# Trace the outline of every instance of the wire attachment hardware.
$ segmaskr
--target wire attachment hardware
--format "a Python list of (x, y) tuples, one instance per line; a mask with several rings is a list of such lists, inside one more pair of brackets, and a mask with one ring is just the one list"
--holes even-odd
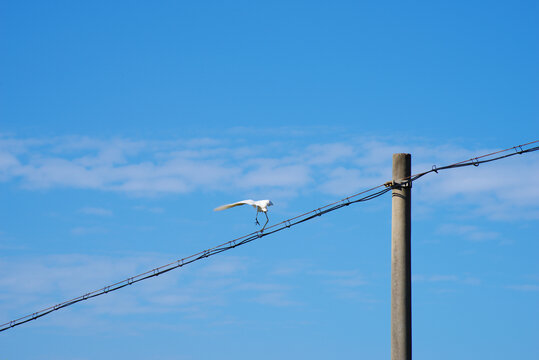
[(384, 184), (385, 187), (397, 190), (403, 189), (412, 188), (412, 180), (410, 179), (405, 179), (407, 180), (402, 180), (398, 181), (392, 180), (385, 183)]

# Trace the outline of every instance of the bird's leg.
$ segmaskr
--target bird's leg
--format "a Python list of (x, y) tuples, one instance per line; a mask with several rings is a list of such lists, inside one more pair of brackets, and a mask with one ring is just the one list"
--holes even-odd
[(266, 221), (266, 222), (262, 228), (263, 231), (265, 227), (269, 221), (269, 219), (266, 212), (264, 213), (265, 215), (267, 220)]
[(260, 224), (257, 218), (258, 216), (258, 211), (257, 211), (255, 219), (255, 223), (256, 225), (260, 225)]

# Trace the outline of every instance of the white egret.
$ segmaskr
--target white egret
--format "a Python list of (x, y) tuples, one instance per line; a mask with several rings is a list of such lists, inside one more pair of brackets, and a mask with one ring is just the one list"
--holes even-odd
[(268, 206), (272, 206), (274, 204), (269, 200), (260, 200), (256, 201), (249, 199), (230, 204), (223, 205), (218, 207), (213, 210), (215, 211), (219, 211), (242, 205), (250, 205), (254, 207), (257, 211), (255, 219), (255, 224), (260, 225), (257, 218), (259, 212), (263, 212), (265, 215), (267, 220), (262, 229), (263, 230), (267, 224), (269, 220), (268, 215), (267, 217)]

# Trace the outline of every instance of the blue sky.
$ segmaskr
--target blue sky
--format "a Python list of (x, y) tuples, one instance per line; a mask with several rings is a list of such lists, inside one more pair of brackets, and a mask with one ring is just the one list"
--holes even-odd
[[(271, 224), (281, 221), (390, 180), (392, 153), (411, 152), (414, 173), (539, 139), (539, 45), (538, 4), (531, 1), (382, 2), (200, 2), (2, 1), (0, 7), (0, 170), (0, 319), (3, 323), (257, 230), (253, 209), (244, 207), (213, 213), (215, 206), (248, 198), (272, 198)], [(0, 334), (0, 357), (23, 359), (204, 359), (389, 358), (391, 196), (386, 196), (345, 208), (277, 234), (118, 291), (64, 309)], [(538, 201), (539, 155), (531, 153), (483, 165), (428, 175), (414, 183), (412, 212), (413, 352), (415, 359), (535, 358), (539, 352), (536, 339), (539, 329)]]

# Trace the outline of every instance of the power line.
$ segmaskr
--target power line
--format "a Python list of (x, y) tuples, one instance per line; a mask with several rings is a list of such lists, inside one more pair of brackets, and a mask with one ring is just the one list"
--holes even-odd
[[(342, 200), (342, 202), (329, 205), (295, 217), (284, 221), (280, 223), (259, 231), (254, 232), (184, 258), (137, 275), (66, 301), (0, 325), (0, 332), (42, 317), (52, 312), (72, 305), (76, 303), (112, 292), (133, 284), (159, 275), (194, 262), (217, 254), (234, 248), (299, 224), (351, 204), (371, 200), (382, 195), (391, 190), (390, 188), (385, 188), (376, 192), (354, 200), (350, 200), (350, 197)], [(376, 188), (364, 191), (363, 193), (367, 193)]]
[[(539, 146), (535, 146), (524, 150), (524, 147), (534, 144), (539, 143), (539, 139), (525, 144), (512, 147), (507, 149), (501, 150), (488, 154), (473, 158), (446, 166), (438, 167), (433, 165), (432, 169), (421, 173), (416, 174), (411, 176), (411, 180), (413, 181), (423, 176), (433, 172), (438, 173), (438, 171), (462, 167), (471, 166), (478, 166), (482, 164), (499, 160), (505, 158), (532, 152), (539, 150)], [(509, 152), (509, 150), (513, 152), (504, 155), (498, 155), (503, 153)], [(497, 154), (498, 156), (492, 157)]]
[[(539, 150), (539, 146), (528, 148), (526, 147), (539, 142), (538, 140), (487, 154), (453, 164), (440, 167), (433, 166), (431, 170), (425, 171), (397, 181), (391, 181), (358, 193), (303, 214), (299, 215), (263, 229), (243, 236), (214, 247), (145, 272), (74, 298), (0, 325), (0, 332), (39, 318), (61, 309), (86, 300), (112, 292), (133, 284), (165, 273), (202, 259), (227, 251), (250, 242), (267, 236), (347, 206), (372, 200), (383, 195), (396, 187), (404, 186), (430, 173), (467, 166), (475, 166), (513, 156), (533, 152)], [(503, 155), (499, 155), (510, 151), (513, 152)]]

